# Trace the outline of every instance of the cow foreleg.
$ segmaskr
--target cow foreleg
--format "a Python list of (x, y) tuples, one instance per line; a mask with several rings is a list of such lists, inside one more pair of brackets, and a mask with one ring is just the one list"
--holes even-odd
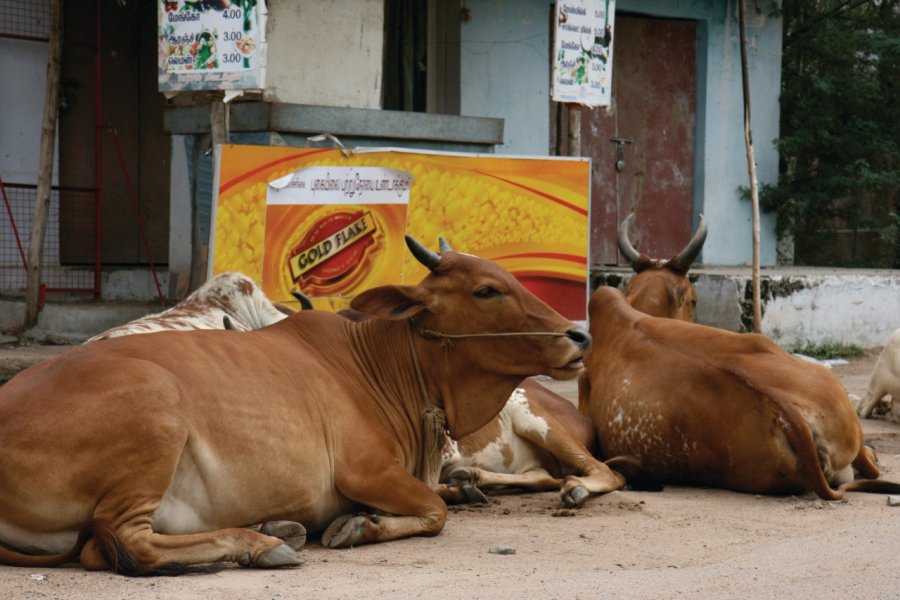
[(574, 475), (566, 477), (560, 488), (558, 479), (553, 489), (559, 489), (562, 501), (568, 507), (580, 507), (590, 495), (606, 493), (623, 488), (626, 482), (623, 476), (612, 470), (592, 455), (586, 444), (591, 443), (589, 439), (576, 434), (555, 418), (552, 413), (543, 415), (548, 425), (546, 432), (514, 420), (514, 429), (516, 434), (543, 449)]
[[(385, 514), (352, 515), (348, 514), (339, 516), (324, 531), (321, 538), (321, 544), (332, 549), (386, 541), (418, 535), (434, 536), (441, 531), (446, 521), (447, 507), (439, 495), (426, 484), (412, 476), (392, 460), (377, 466), (371, 464), (365, 472), (371, 475), (363, 477), (355, 474), (337, 478), (338, 490), (349, 499)], [(356, 473), (356, 469), (347, 469), (352, 473)]]
[(548, 491), (560, 489), (563, 480), (553, 477), (547, 470), (540, 468), (536, 468), (520, 473), (502, 473), (490, 471), (475, 467), (458, 467), (450, 472), (448, 476), (451, 482), (459, 485), (472, 484), (482, 488), (509, 487), (517, 487), (532, 491)]
[(583, 475), (566, 477), (565, 481), (560, 491), (561, 499), (564, 505), (571, 507), (581, 507), (590, 495), (603, 494), (624, 488), (626, 483), (625, 478), (617, 472), (612, 470), (601, 462), (595, 459), (580, 470), (585, 474)]
[(484, 493), (473, 484), (468, 482), (462, 483), (440, 484), (434, 489), (447, 505), (466, 504), (486, 504), (489, 502)]

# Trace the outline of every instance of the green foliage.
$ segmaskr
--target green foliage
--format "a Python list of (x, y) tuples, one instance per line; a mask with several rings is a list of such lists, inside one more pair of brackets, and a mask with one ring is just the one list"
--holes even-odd
[[(781, 136), (776, 142), (782, 162), (779, 184), (759, 190), (763, 209), (778, 212), (778, 232), (800, 234), (839, 223), (849, 228), (866, 227), (885, 228), (884, 235), (896, 235), (897, 223), (885, 222), (885, 214), (900, 211), (900, 65), (900, 0), (783, 0), (784, 41), (781, 105)], [(872, 212), (873, 203), (881, 208)]]
[(857, 345), (853, 344), (849, 345), (836, 342), (832, 342), (821, 344), (813, 344), (808, 342), (803, 346), (792, 350), (791, 352), (800, 354), (821, 360), (840, 358), (850, 358), (861, 357), (865, 355), (865, 351)]

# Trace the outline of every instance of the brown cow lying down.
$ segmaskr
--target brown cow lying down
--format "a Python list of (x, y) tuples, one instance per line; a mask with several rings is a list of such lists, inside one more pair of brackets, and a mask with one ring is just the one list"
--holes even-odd
[(900, 329), (896, 329), (890, 337), (875, 364), (866, 393), (860, 402), (857, 413), (862, 417), (870, 417), (886, 396), (891, 396), (883, 412), (889, 415), (892, 420), (900, 422)]
[[(812, 491), (824, 499), (836, 500), (849, 490), (898, 493), (900, 484), (872, 480), (880, 476), (872, 449), (865, 446), (859, 420), (840, 381), (828, 369), (791, 356), (762, 335), (740, 334), (680, 321), (650, 317), (632, 308), (618, 290), (602, 286), (593, 293), (589, 306), (591, 329), (597, 347), (586, 358), (586, 370), (580, 381), (580, 410), (593, 419), (598, 434), (601, 456), (628, 454), (640, 456), (643, 469), (665, 482), (704, 485), (751, 493), (786, 494)], [(863, 479), (854, 481), (854, 468)]]
[[(379, 286), (355, 297), (352, 308), (380, 317), (357, 324), (325, 311), (301, 311), (268, 327), (244, 333), (204, 330), (126, 336), (78, 347), (20, 373), (0, 390), (0, 563), (30, 567), (58, 565), (77, 557), (86, 569), (111, 569), (128, 574), (180, 573), (199, 569), (193, 565), (230, 561), (261, 567), (296, 565), (302, 560), (283, 540), (241, 526), (279, 520), (296, 522), (321, 535), (323, 546), (342, 547), (441, 532), (448, 508), (434, 490), (440, 468), (440, 435), (445, 425), (456, 439), (472, 433), (494, 418), (523, 377), (542, 374), (564, 379), (578, 376), (591, 336), (552, 310), (493, 262), (454, 252), (435, 254), (408, 237), (409, 249), (431, 272), (418, 286)], [(451, 350), (445, 345), (447, 335), (457, 335)]]

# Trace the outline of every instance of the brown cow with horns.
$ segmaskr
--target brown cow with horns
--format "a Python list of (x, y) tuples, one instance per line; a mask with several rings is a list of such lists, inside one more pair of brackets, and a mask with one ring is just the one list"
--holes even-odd
[(703, 214), (699, 215), (699, 224), (690, 241), (679, 254), (668, 260), (655, 259), (637, 251), (629, 240), (628, 229), (634, 217), (632, 212), (622, 222), (618, 229), (618, 248), (636, 274), (626, 286), (625, 293), (629, 304), (638, 310), (652, 316), (678, 319), (690, 322), (694, 320), (694, 311), (697, 301), (697, 295), (687, 276), (689, 270), (702, 248), (707, 235), (707, 228)]
[(874, 480), (879, 476), (873, 450), (864, 444), (860, 422), (841, 382), (830, 370), (789, 355), (763, 335), (736, 333), (681, 321), (651, 317), (633, 308), (618, 289), (601, 286), (592, 295), (589, 308), (591, 330), (597, 347), (585, 359), (586, 369), (580, 380), (580, 410), (594, 420), (603, 457), (625, 453), (639, 456), (645, 471), (665, 482), (719, 487), (749, 493), (780, 494), (813, 492), (827, 500), (840, 499), (846, 491), (898, 493), (900, 484)]
[[(132, 335), (84, 345), (22, 372), (0, 390), (0, 563), (32, 567), (57, 565), (77, 557), (87, 569), (111, 569), (128, 574), (178, 573), (201, 569), (195, 565), (225, 561), (260, 567), (294, 565), (303, 561), (283, 540), (242, 526), (269, 521), (268, 534), (296, 534), (291, 521), (321, 534), (323, 546), (344, 547), (441, 532), (448, 510), (435, 491), (444, 421), (455, 438), (466, 436), (494, 418), (523, 377), (539, 374), (571, 379), (582, 370), (581, 358), (592, 342), (587, 331), (560, 316), (494, 263), (457, 252), (434, 253), (407, 237), (411, 252), (432, 271), (418, 286), (380, 286), (356, 296), (351, 307), (381, 318), (354, 323), (328, 312), (301, 311), (273, 325), (245, 333), (209, 330)], [(440, 338), (446, 333), (462, 335), (448, 351)], [(380, 514), (359, 515), (362, 506)]]

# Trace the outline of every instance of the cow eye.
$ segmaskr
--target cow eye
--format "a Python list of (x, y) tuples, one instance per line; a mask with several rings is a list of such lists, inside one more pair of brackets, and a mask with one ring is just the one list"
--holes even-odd
[(476, 289), (473, 295), (477, 298), (482, 299), (494, 298), (501, 295), (501, 292), (494, 288), (489, 286), (483, 286), (477, 289)]

